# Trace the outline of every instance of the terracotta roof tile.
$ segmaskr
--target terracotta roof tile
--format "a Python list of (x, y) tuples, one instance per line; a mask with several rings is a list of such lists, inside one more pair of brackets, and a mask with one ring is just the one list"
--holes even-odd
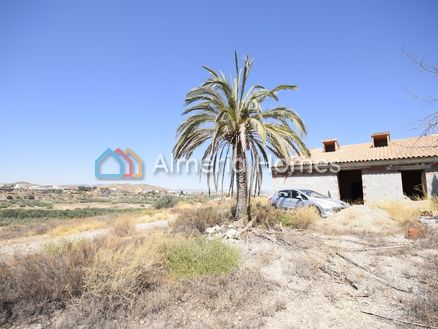
[(404, 159), (430, 157), (438, 157), (438, 135), (429, 135), (431, 136), (418, 137), (394, 140), (390, 141), (388, 146), (380, 147), (373, 147), (371, 142), (362, 144), (340, 145), (339, 149), (333, 152), (326, 152), (321, 148), (314, 149), (310, 150), (310, 158), (294, 158), (294, 164), (298, 165), (302, 160), (315, 162), (324, 161), (334, 163), (345, 163), (384, 160)]

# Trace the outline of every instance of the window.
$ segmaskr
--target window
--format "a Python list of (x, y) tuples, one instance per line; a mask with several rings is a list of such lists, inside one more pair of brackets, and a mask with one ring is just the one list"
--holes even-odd
[(388, 141), (386, 137), (384, 138), (374, 138), (374, 147), (383, 147), (388, 146)]
[(278, 194), (279, 197), (287, 198), (289, 196), (289, 192), (287, 191), (280, 191)]
[(325, 152), (334, 152), (336, 149), (335, 144), (333, 141), (332, 143), (328, 143), (324, 144), (325, 148)]
[(380, 133), (375, 133), (371, 135), (373, 143), (374, 148), (375, 147), (384, 147), (388, 146), (390, 138), (389, 132), (384, 132)]
[(300, 194), (302, 200), (308, 200), (308, 197), (304, 194)]
[(331, 140), (326, 140), (322, 141), (323, 145), (324, 152), (335, 152), (338, 148), (339, 150), (339, 144), (337, 140), (338, 139), (329, 139)]
[(308, 196), (313, 198), (317, 198), (326, 199), (327, 197), (317, 192), (310, 190), (301, 190), (304, 194)]
[(299, 194), (297, 191), (293, 190), (291, 192), (291, 198), (296, 199), (298, 198)]

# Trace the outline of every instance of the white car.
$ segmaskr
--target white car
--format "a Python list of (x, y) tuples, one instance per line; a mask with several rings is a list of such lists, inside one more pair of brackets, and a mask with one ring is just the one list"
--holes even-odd
[(290, 209), (294, 209), (307, 206), (314, 207), (322, 217), (327, 217), (345, 208), (349, 207), (349, 204), (340, 200), (334, 200), (314, 191), (306, 189), (284, 189), (274, 193), (269, 200), (270, 204), (277, 208), (286, 210)]

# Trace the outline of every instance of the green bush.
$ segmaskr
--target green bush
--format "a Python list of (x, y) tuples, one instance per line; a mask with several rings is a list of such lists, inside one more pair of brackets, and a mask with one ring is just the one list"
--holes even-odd
[(176, 205), (177, 201), (173, 196), (169, 195), (166, 194), (157, 199), (154, 204), (154, 208), (157, 209), (171, 208)]
[(25, 209), (19, 208), (17, 209), (0, 209), (0, 226), (27, 221), (36, 220), (44, 220), (52, 218), (59, 218), (61, 219), (65, 218), (69, 219), (76, 218), (81, 218), (97, 216), (113, 213), (119, 213), (132, 211), (132, 209), (101, 208), (77, 208), (72, 210), (36, 209)]
[(230, 246), (219, 240), (208, 240), (202, 236), (197, 238), (183, 239), (170, 246), (167, 252), (167, 261), (171, 277), (175, 278), (188, 277), (193, 277), (205, 275), (213, 275), (228, 274), (238, 267), (239, 261), (239, 253), (237, 247)]

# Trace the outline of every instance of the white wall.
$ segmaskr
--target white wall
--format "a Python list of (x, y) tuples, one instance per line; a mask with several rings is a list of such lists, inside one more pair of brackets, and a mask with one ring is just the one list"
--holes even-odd
[(403, 193), (401, 173), (399, 172), (372, 173), (368, 173), (364, 170), (362, 173), (362, 177), (364, 196), (364, 200), (366, 203), (376, 201), (383, 199), (399, 199), (403, 198)]
[(275, 191), (283, 189), (299, 188), (304, 189), (310, 189), (325, 195), (329, 195), (333, 198), (339, 198), (339, 193), (337, 175), (335, 174), (329, 174), (323, 175), (319, 174), (310, 176), (299, 175), (290, 177), (273, 177), (272, 181), (273, 183), (273, 190)]
[(430, 197), (432, 195), (434, 196), (438, 196), (438, 172), (436, 171), (434, 172), (426, 172), (426, 183), (427, 193)]
[[(380, 199), (400, 199), (404, 197), (403, 192), (401, 172), (371, 172), (363, 169), (362, 174), (362, 178), (364, 197), (366, 203), (382, 200)], [(273, 190), (276, 191), (281, 189), (294, 188), (310, 189), (326, 195), (330, 194), (332, 198), (339, 198), (339, 192), (337, 174), (328, 174), (324, 175), (318, 174), (312, 176), (300, 175), (289, 177), (273, 177)], [(438, 171), (426, 172), (426, 183), (428, 195), (433, 195), (438, 196)]]

